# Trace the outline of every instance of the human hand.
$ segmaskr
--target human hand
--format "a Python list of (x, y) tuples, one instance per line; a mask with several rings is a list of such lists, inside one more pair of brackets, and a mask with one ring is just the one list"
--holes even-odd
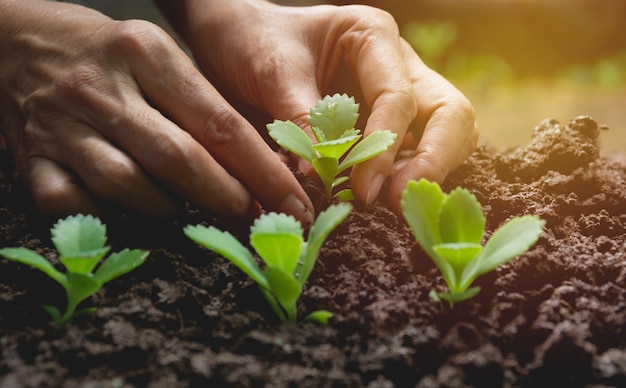
[(240, 216), (248, 214), (255, 200), (268, 209), (292, 214), (305, 223), (311, 222), (313, 215), (310, 200), (293, 175), (250, 124), (233, 109), (195, 68), (188, 57), (165, 32), (151, 23), (139, 21), (114, 21), (95, 11), (76, 5), (44, 1), (0, 1), (0, 112), (2, 131), (14, 159), (19, 177), (31, 191), (37, 207), (49, 214), (98, 213), (101, 202), (112, 202), (158, 217), (173, 215), (185, 200), (221, 215)]
[[(471, 104), (457, 89), (423, 63), (407, 42), (399, 36), (398, 28), (392, 17), (381, 10), (364, 6), (281, 7), (267, 2), (214, 0), (210, 9), (189, 6), (176, 23), (189, 44), (200, 67), (214, 83), (234, 93), (236, 97), (278, 119), (293, 121), (311, 133), (307, 120), (309, 110), (323, 94), (352, 91), (331, 89), (342, 64), (355, 76), (364, 100), (371, 110), (364, 131), (365, 136), (376, 130), (390, 129), (398, 134), (399, 141), (387, 152), (353, 169), (351, 178), (352, 188), (357, 199), (366, 204), (374, 202), (385, 180), (389, 177), (388, 198), (393, 208), (399, 208), (400, 197), (409, 180), (423, 177), (440, 182), (466, 159), (476, 146), (478, 133)], [(412, 157), (398, 160), (399, 150), (408, 146), (414, 151)]]

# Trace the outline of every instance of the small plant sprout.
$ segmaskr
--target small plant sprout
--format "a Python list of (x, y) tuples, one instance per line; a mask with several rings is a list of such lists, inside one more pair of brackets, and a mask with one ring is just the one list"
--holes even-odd
[(81, 302), (95, 293), (107, 282), (136, 268), (144, 262), (149, 252), (141, 250), (133, 250), (125, 249), (109, 256), (93, 271), (102, 258), (109, 252), (110, 248), (105, 246), (106, 238), (106, 228), (99, 219), (92, 216), (78, 215), (59, 220), (51, 229), (52, 241), (59, 255), (60, 262), (65, 268), (67, 272), (62, 272), (56, 269), (52, 263), (36, 252), (23, 247), (0, 249), (0, 255), (10, 260), (29, 265), (40, 270), (60, 284), (66, 291), (67, 303), (65, 311), (62, 315), (59, 309), (50, 305), (43, 306), (56, 323), (64, 323), (76, 316), (81, 314), (95, 311), (94, 307), (76, 311), (76, 309)]
[(485, 244), (481, 245), (485, 232), (486, 221), (480, 204), (474, 195), (462, 188), (456, 188), (448, 194), (443, 193), (438, 184), (422, 179), (418, 181), (410, 181), (403, 194), (401, 204), (403, 215), (421, 247), (433, 261), (441, 272), (450, 292), (439, 292), (431, 291), (430, 296), (436, 300), (447, 300), (450, 305), (473, 297), (480, 291), (480, 287), (469, 287), (476, 278), (515, 258), (529, 249), (538, 239), (546, 222), (536, 216), (528, 215), (513, 218), (497, 229)]
[[(252, 253), (231, 234), (211, 226), (207, 227), (201, 225), (184, 227), (184, 232), (191, 240), (221, 255), (233, 263), (258, 284), (262, 293), (281, 320), (293, 322), (297, 321), (297, 303), (303, 287), (314, 267), (320, 249), (326, 238), (347, 217), (353, 206), (347, 203), (341, 203), (329, 207), (319, 215), (309, 232), (308, 241), (304, 241), (302, 225), (294, 218), (285, 214), (273, 212), (261, 215), (254, 223), (250, 231), (250, 244), (265, 264), (263, 270), (257, 263)], [(333, 313), (321, 310), (309, 314), (304, 320), (326, 323)]]
[(395, 142), (396, 134), (388, 130), (374, 131), (360, 141), (361, 136), (360, 131), (354, 128), (358, 117), (359, 104), (355, 103), (354, 97), (336, 94), (332, 96), (327, 96), (317, 102), (316, 106), (310, 110), (309, 123), (317, 140), (315, 145), (308, 136), (298, 125), (292, 122), (276, 120), (267, 126), (270, 135), (279, 145), (310, 162), (325, 186), (327, 198), (335, 196), (342, 200), (347, 201), (354, 198), (350, 189), (345, 189), (333, 194), (335, 188), (348, 180), (347, 176), (339, 176), (342, 172), (351, 167), (374, 157), (388, 149)]

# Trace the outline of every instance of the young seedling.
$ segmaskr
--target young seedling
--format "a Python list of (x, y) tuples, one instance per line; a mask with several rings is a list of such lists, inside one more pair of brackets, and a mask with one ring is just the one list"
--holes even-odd
[(130, 271), (142, 264), (148, 255), (148, 251), (125, 249), (109, 256), (93, 271), (97, 264), (109, 251), (111, 247), (105, 247), (106, 237), (106, 228), (98, 218), (78, 214), (59, 220), (51, 229), (52, 241), (60, 257), (60, 261), (67, 271), (63, 272), (56, 269), (53, 264), (34, 251), (23, 247), (0, 249), (0, 255), (10, 260), (29, 265), (42, 271), (51, 278), (58, 282), (66, 291), (67, 303), (65, 311), (62, 315), (59, 309), (50, 305), (43, 305), (44, 309), (49, 313), (55, 322), (64, 323), (76, 316), (84, 313), (96, 311), (93, 307), (76, 311), (79, 303), (97, 292), (105, 283)]
[[(191, 240), (221, 255), (233, 263), (258, 284), (262, 293), (281, 320), (293, 322), (297, 321), (297, 301), (308, 278), (316, 262), (319, 251), (326, 238), (347, 216), (353, 207), (347, 203), (341, 203), (329, 207), (319, 215), (309, 232), (308, 241), (304, 241), (302, 225), (291, 216), (280, 213), (268, 213), (260, 216), (250, 229), (250, 243), (265, 265), (263, 269), (257, 264), (252, 253), (229, 233), (211, 226), (207, 227), (201, 225), (184, 227), (184, 232)], [(321, 310), (309, 314), (304, 320), (326, 323), (333, 313)]]
[(388, 130), (375, 131), (360, 141), (361, 135), (359, 130), (354, 128), (358, 117), (359, 104), (355, 103), (354, 97), (336, 94), (332, 96), (327, 96), (317, 102), (316, 106), (310, 110), (309, 123), (318, 142), (314, 145), (310, 138), (299, 126), (292, 122), (276, 120), (267, 126), (270, 135), (279, 145), (310, 162), (320, 178), (326, 189), (326, 196), (330, 199), (333, 195), (342, 200), (353, 200), (351, 189), (345, 189), (333, 194), (334, 189), (349, 179), (347, 176), (339, 176), (342, 172), (351, 167), (374, 157), (388, 149), (395, 142), (396, 134)]
[(474, 195), (462, 188), (458, 188), (445, 195), (438, 184), (422, 179), (418, 181), (410, 181), (407, 188), (403, 193), (401, 204), (403, 215), (419, 243), (441, 272), (450, 292), (430, 292), (431, 297), (436, 300), (447, 300), (450, 305), (473, 297), (480, 291), (480, 287), (469, 287), (476, 278), (515, 258), (529, 249), (538, 239), (546, 222), (535, 216), (528, 215), (513, 218), (499, 228), (484, 245), (481, 244), (484, 237), (486, 221), (480, 204)]

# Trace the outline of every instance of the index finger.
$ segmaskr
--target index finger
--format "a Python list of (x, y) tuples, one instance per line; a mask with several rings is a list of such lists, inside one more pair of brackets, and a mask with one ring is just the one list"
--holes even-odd
[[(345, 49), (346, 62), (355, 72), (367, 103), (371, 108), (371, 113), (367, 121), (364, 135), (366, 136), (374, 131), (388, 129), (397, 134), (397, 139), (402, 139), (416, 114), (417, 107), (412, 86), (410, 73), (403, 55), (402, 43), (397, 26), (392, 16), (380, 10), (361, 7), (357, 17), (352, 21), (353, 27), (345, 33), (340, 42)], [(375, 200), (390, 169), (400, 144), (398, 140), (389, 150), (373, 159), (354, 167), (352, 174), (352, 188), (357, 199), (367, 204)]]
[(312, 203), (292, 173), (251, 125), (233, 108), (225, 101), (217, 91), (193, 65), (190, 59), (181, 51), (174, 52), (170, 50), (161, 50), (163, 55), (158, 60), (140, 64), (142, 71), (136, 74), (141, 87), (148, 98), (169, 115), (171, 120), (190, 133), (231, 175), (242, 183), (264, 207), (270, 210), (291, 214), (307, 225), (312, 223), (314, 212)]

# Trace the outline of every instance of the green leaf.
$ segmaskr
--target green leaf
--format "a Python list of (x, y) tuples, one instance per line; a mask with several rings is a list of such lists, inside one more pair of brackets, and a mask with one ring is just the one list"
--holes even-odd
[(440, 210), (446, 197), (437, 183), (427, 181), (425, 178), (418, 181), (411, 180), (403, 193), (401, 203), (402, 212), (404, 217), (421, 247), (434, 261), (437, 256), (433, 251), (432, 247), (442, 242), (439, 231), (439, 216)]
[(59, 323), (61, 323), (61, 317), (62, 317), (59, 309), (53, 305), (45, 304), (46, 305), (42, 305), (43, 309), (50, 315), (54, 322)]
[(67, 284), (67, 279), (65, 275), (59, 271), (47, 260), (42, 256), (32, 250), (22, 247), (16, 248), (4, 248), (0, 249), (0, 255), (10, 260), (31, 266), (43, 272), (48, 276), (53, 279), (66, 288)]
[(103, 257), (107, 254), (111, 247), (103, 247), (91, 251), (88, 256), (71, 257), (63, 256), (60, 259), (61, 262), (69, 272), (72, 272), (86, 274), (91, 273), (94, 268), (100, 260)]
[(392, 146), (397, 136), (398, 135), (388, 130), (383, 131), (374, 131), (356, 144), (341, 163), (339, 167), (339, 172), (343, 171), (348, 168), (372, 158), (380, 154)]
[(115, 278), (127, 273), (141, 265), (149, 255), (148, 251), (136, 249), (131, 250), (127, 249), (122, 250), (122, 251), (112, 254), (99, 266), (94, 275), (94, 279), (101, 284), (104, 284)]
[(336, 94), (332, 96), (326, 96), (321, 100), (316, 103), (315, 107), (311, 109), (309, 121), (311, 127), (316, 127), (323, 131), (327, 140), (332, 140), (337, 139), (347, 130), (354, 128), (358, 117), (359, 104), (355, 103), (354, 97), (349, 97), (345, 94)]
[(439, 217), (439, 229), (442, 242), (447, 243), (473, 243), (480, 244), (483, 238), (486, 221), (483, 215), (481, 206), (474, 195), (465, 189), (458, 188), (449, 193), (446, 199), (442, 205)]
[(305, 283), (314, 267), (319, 252), (324, 242), (328, 236), (349, 214), (353, 207), (348, 203), (339, 203), (341, 204), (331, 205), (324, 211), (319, 214), (314, 224), (310, 229), (303, 261), (303, 266), (297, 270), (296, 277), (301, 284)]
[(233, 236), (227, 232), (223, 232), (212, 226), (207, 228), (207, 227), (200, 225), (193, 226), (189, 225), (184, 228), (184, 234), (192, 240), (197, 243), (221, 255), (230, 261), (262, 287), (269, 289), (268, 281), (256, 262), (251, 252), (246, 248)]
[(335, 158), (324, 157), (320, 157), (313, 160), (312, 165), (314, 169), (317, 173), (325, 187), (327, 196), (330, 197), (332, 194), (332, 190), (333, 184), (335, 177), (338, 173), (338, 160)]
[(323, 157), (326, 157), (338, 159), (342, 157), (361, 137), (359, 134), (347, 137), (340, 137), (339, 139), (322, 142), (313, 145), (314, 149)]
[(284, 121), (276, 120), (272, 123), (267, 125), (269, 135), (281, 146), (286, 149), (310, 162), (317, 157), (312, 141), (302, 129), (294, 123), (290, 121)]
[(76, 307), (80, 302), (94, 294), (103, 286), (90, 275), (86, 275), (81, 273), (73, 273), (71, 272), (67, 274), (68, 280), (68, 287), (66, 287), (68, 303), (68, 310), (65, 315), (71, 316), (73, 313)]
[(447, 285), (452, 291), (459, 291), (463, 272), (467, 265), (478, 256), (482, 249), (482, 245), (475, 243), (445, 243), (441, 244), (433, 245), (433, 249), (437, 255), (451, 265), (454, 270), (454, 277), (446, 280), (446, 282), (451, 281)]
[(93, 256), (103, 248), (106, 242), (106, 227), (101, 223), (99, 219), (90, 215), (85, 215), (79, 214), (74, 216), (70, 216), (60, 220), (51, 228), (52, 240), (61, 257), (89, 257)]
[(312, 130), (316, 139), (318, 143), (323, 143), (328, 141), (323, 131), (317, 127), (312, 127)]
[(305, 321), (318, 323), (321, 324), (327, 324), (329, 319), (333, 317), (334, 314), (332, 312), (324, 310), (318, 310), (309, 314), (305, 317)]
[(510, 220), (498, 229), (486, 243), (480, 256), (467, 269), (463, 279), (463, 283), (472, 282), (476, 277), (489, 272), (525, 252), (536, 242), (542, 233), (545, 221), (535, 216), (527, 215), (520, 217), (516, 217)]
[(436, 301), (442, 300), (446, 300), (452, 307), (456, 303), (469, 299), (475, 296), (480, 292), (481, 288), (479, 287), (472, 287), (460, 293), (451, 293), (439, 292), (431, 291), (429, 295)]
[(296, 321), (296, 303), (300, 296), (302, 289), (302, 284), (295, 279), (292, 274), (288, 273), (277, 267), (268, 267), (265, 268), (264, 273), (268, 281), (269, 287), (278, 302), (285, 311), (289, 321)]
[(345, 189), (336, 193), (335, 196), (337, 198), (341, 201), (346, 202), (353, 201), (355, 198), (353, 193), (351, 189)]
[(270, 212), (270, 213), (261, 215), (254, 223), (251, 228), (250, 239), (250, 243), (257, 253), (268, 266), (277, 267), (288, 273), (293, 273), (301, 253), (303, 242), (303, 230), (300, 223), (292, 216), (281, 213)]

